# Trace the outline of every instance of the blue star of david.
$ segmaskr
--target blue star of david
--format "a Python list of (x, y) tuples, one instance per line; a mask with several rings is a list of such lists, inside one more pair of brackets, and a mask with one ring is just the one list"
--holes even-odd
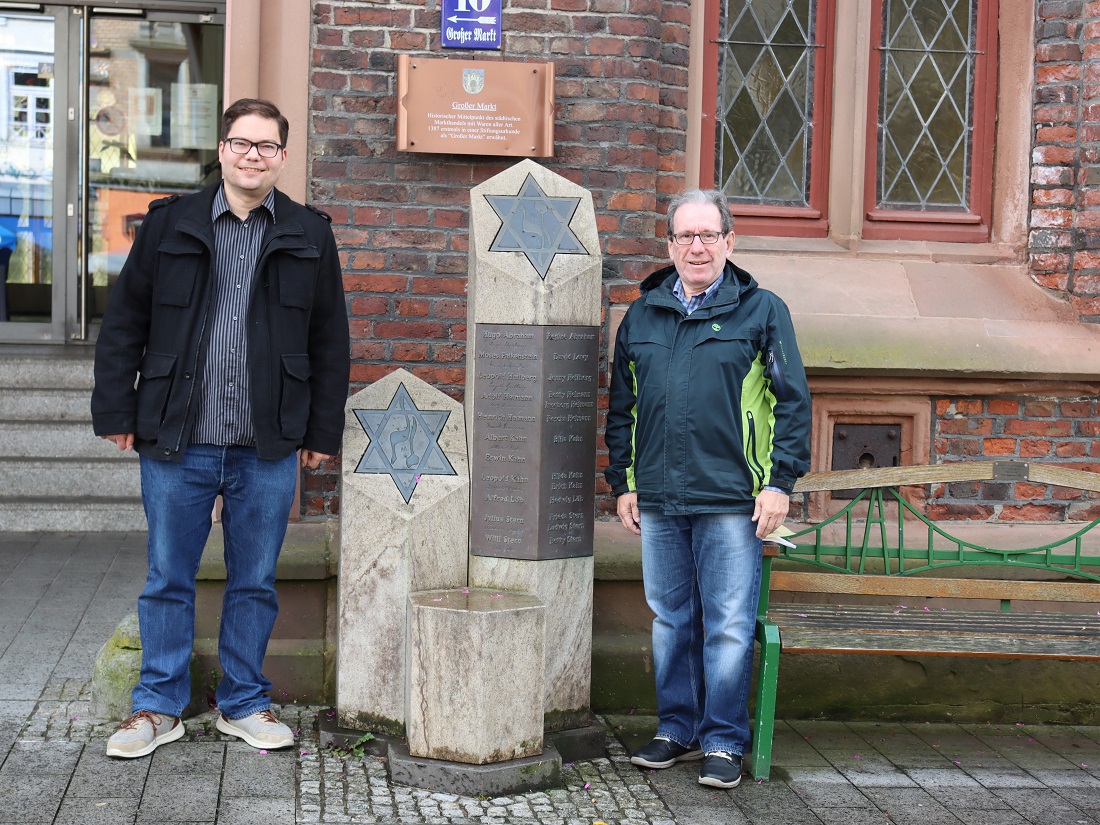
[(408, 504), (422, 475), (458, 475), (437, 441), (451, 412), (444, 410), (419, 410), (402, 383), (395, 393), (386, 410), (353, 410), (370, 442), (354, 472), (366, 474), (389, 474), (404, 500)]
[(490, 246), (490, 251), (522, 251), (543, 280), (556, 254), (589, 254), (569, 224), (580, 203), (580, 198), (548, 197), (533, 177), (528, 175), (516, 196), (487, 195), (486, 199), (503, 223)]

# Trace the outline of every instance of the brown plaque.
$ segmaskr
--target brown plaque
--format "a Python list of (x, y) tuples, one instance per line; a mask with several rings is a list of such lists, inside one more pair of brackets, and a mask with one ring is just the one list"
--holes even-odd
[(532, 157), (549, 157), (553, 155), (554, 101), (554, 64), (549, 62), (479, 61), (397, 56), (397, 147), (399, 151)]
[(475, 412), (472, 436), (472, 506), (471, 553), (478, 555), (525, 559), (548, 559), (591, 555), (593, 538), (598, 332), (594, 327), (478, 324), (476, 330)]

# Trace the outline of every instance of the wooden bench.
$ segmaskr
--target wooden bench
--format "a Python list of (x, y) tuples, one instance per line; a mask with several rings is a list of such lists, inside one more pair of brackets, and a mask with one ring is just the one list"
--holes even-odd
[[(1100, 556), (1084, 552), (1084, 537), (1100, 520), (1081, 524), (1071, 535), (1054, 543), (1021, 549), (993, 549), (953, 536), (926, 519), (900, 495), (899, 486), (959, 481), (1020, 480), (1100, 491), (1100, 475), (1018, 462), (969, 462), (939, 467), (897, 468), (816, 474), (802, 479), (794, 492), (863, 488), (858, 497), (840, 513), (790, 538), (797, 548), (766, 543), (757, 625), (760, 659), (751, 771), (756, 779), (769, 779), (780, 657), (781, 653), (886, 654), (933, 656), (976, 656), (1065, 660), (1100, 660), (1100, 615), (1091, 608), (1087, 614), (1041, 611), (1044, 602), (1100, 604)], [(833, 594), (828, 603), (772, 603), (771, 594), (779, 592), (798, 594)], [(937, 598), (965, 600), (974, 608), (929, 608), (922, 600)], [(913, 521), (921, 522), (924, 546), (914, 540)], [(1029, 603), (1027, 612), (1012, 612), (1013, 604)], [(881, 598), (873, 600), (858, 598), (854, 604), (842, 604), (848, 596)], [(943, 570), (951, 570), (957, 577), (944, 577)], [(781, 558), (784, 569), (772, 569)]]

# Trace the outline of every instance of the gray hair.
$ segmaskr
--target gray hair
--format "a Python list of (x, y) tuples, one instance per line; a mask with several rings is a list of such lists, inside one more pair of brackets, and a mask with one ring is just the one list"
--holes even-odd
[(721, 191), (714, 189), (705, 190), (694, 188), (685, 191), (673, 198), (669, 205), (667, 212), (667, 236), (671, 240), (674, 230), (674, 216), (679, 207), (686, 204), (711, 204), (717, 208), (720, 216), (722, 235), (728, 235), (733, 229), (733, 219), (725, 196)]

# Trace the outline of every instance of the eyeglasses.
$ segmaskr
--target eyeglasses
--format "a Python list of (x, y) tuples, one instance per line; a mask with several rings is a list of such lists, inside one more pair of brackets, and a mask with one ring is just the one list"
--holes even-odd
[(260, 156), (266, 158), (273, 158), (277, 156), (280, 150), (284, 148), (282, 144), (268, 141), (256, 142), (241, 138), (229, 138), (225, 141), (234, 153), (243, 155), (249, 153), (254, 146)]
[(697, 236), (703, 244), (708, 245), (715, 244), (721, 236), (721, 233), (714, 231), (705, 231), (696, 233), (684, 232), (673, 234), (673, 241), (679, 245), (691, 245)]

